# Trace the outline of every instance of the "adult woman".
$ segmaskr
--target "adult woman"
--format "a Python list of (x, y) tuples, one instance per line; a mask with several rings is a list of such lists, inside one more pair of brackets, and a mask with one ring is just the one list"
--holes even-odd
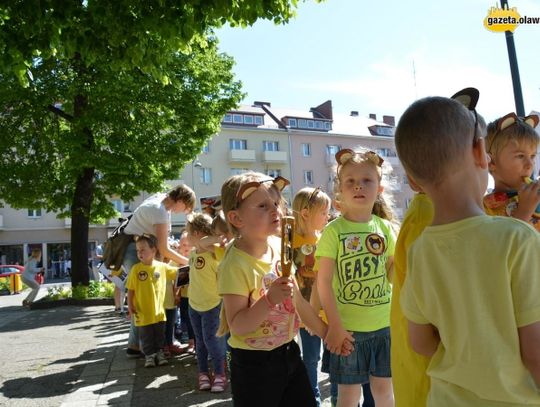
[(31, 253), (31, 257), (24, 266), (24, 270), (21, 276), (22, 281), (29, 287), (31, 288), (31, 291), (21, 304), (24, 306), (31, 305), (35, 299), (40, 289), (40, 284), (34, 279), (37, 273), (43, 272), (43, 267), (38, 267), (38, 264), (41, 260), (41, 250), (37, 249), (33, 249)]
[[(185, 185), (180, 185), (166, 193), (158, 193), (151, 196), (144, 201), (133, 213), (132, 217), (123, 232), (130, 235), (152, 234), (157, 237), (157, 248), (161, 257), (172, 260), (178, 264), (188, 264), (188, 259), (170, 248), (168, 240), (171, 228), (171, 221), (170, 217), (171, 213), (190, 213), (193, 209), (196, 199), (195, 194), (192, 189)], [(132, 320), (128, 342), (127, 357), (140, 357), (138, 330)], [(123, 263), (123, 268), (128, 274), (132, 266), (138, 262), (135, 244), (134, 240), (127, 248)]]

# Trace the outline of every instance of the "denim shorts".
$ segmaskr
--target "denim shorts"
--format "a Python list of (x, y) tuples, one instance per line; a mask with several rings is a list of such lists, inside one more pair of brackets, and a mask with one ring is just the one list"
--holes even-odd
[(387, 327), (376, 331), (370, 332), (353, 332), (352, 334), (355, 340), (354, 345), (354, 350), (350, 355), (345, 357), (334, 354), (330, 354), (329, 368), (331, 381), (338, 384), (363, 384), (369, 382), (369, 376), (380, 377), (391, 377), (390, 360), (390, 329)]

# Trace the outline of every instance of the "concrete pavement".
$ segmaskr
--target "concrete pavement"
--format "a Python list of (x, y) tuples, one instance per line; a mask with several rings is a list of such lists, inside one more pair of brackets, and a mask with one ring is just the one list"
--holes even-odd
[[(229, 389), (223, 394), (215, 394), (195, 390), (197, 373), (195, 356), (183, 355), (169, 359), (169, 366), (144, 369), (143, 359), (131, 360), (126, 358), (125, 352), (129, 327), (127, 320), (115, 314), (110, 306), (82, 307), (68, 306), (42, 310), (29, 310), (20, 305), (26, 294), (0, 296), (0, 405), (9, 407), (38, 406), (89, 407), (109, 405), (122, 406), (208, 406), (219, 407), (232, 405)], [(330, 406), (328, 397), (329, 385), (325, 374), (321, 382), (321, 389), (325, 398), (323, 406)], [(47, 292), (42, 289), (41, 296)]]

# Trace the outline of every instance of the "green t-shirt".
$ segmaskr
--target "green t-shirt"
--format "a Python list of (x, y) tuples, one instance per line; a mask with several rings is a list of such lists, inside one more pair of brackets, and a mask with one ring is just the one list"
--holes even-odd
[(336, 300), (338, 310), (344, 329), (357, 332), (371, 332), (389, 326), (391, 287), (387, 277), (386, 265), (388, 258), (393, 256), (395, 243), (395, 235), (389, 222), (374, 215), (368, 223), (360, 223), (349, 221), (340, 216), (326, 226), (317, 247), (316, 257), (326, 257), (336, 260), (336, 271), (333, 276), (332, 285)]

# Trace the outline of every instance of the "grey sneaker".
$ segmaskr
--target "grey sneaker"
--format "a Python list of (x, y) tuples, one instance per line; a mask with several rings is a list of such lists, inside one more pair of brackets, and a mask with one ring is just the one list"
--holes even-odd
[(157, 359), (157, 364), (160, 366), (167, 365), (168, 363), (168, 362), (164, 354), (163, 350), (159, 350), (156, 357)]
[(156, 359), (156, 354), (150, 354), (152, 355), (147, 355), (145, 358), (145, 362), (144, 366), (145, 368), (154, 367), (156, 366), (155, 357)]

